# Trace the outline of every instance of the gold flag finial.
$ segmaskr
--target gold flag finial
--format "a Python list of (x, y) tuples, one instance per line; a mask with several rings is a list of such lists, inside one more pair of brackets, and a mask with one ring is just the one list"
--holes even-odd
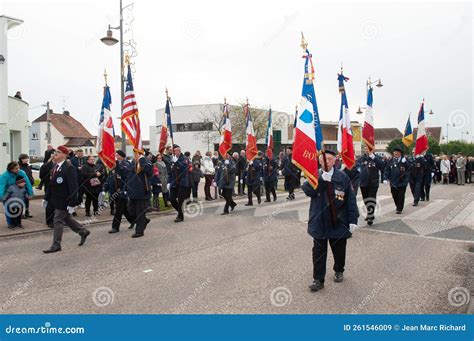
[(105, 67), (104, 70), (104, 74), (105, 84), (107, 87), (107, 76), (108, 76)]
[(130, 57), (127, 53), (125, 56), (125, 65), (130, 65)]
[(303, 32), (301, 32), (301, 43), (300, 45), (305, 52), (307, 49), (308, 44), (305, 39), (304, 36)]

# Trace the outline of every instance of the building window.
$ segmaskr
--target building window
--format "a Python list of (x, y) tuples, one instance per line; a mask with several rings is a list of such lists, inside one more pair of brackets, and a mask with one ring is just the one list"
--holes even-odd
[(199, 122), (197, 123), (184, 123), (172, 124), (173, 133), (174, 132), (188, 132), (207, 131), (211, 131), (213, 130), (213, 126), (212, 122)]
[(31, 156), (35, 156), (36, 154), (35, 155), (35, 150), (29, 150), (29, 155)]
[(36, 133), (32, 133), (32, 140), (38, 140), (38, 134)]

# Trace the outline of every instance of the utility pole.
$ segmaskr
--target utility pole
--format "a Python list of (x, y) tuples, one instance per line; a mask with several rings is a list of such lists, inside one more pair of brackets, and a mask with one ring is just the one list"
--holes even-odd
[(46, 110), (47, 116), (46, 114), (47, 122), (47, 143), (50, 144), (51, 144), (51, 121), (50, 108), (50, 104), (47, 100), (46, 107), (47, 112)]

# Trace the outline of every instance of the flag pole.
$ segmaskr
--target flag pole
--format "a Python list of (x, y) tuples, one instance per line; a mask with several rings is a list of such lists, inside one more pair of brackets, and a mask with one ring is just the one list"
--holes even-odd
[[(171, 106), (171, 103), (167, 87), (166, 86), (165, 90), (167, 101)], [(172, 135), (173, 134), (170, 134), (171, 139), (172, 147), (174, 146), (174, 139)], [(171, 132), (172, 127), (168, 127), (168, 130)], [(171, 107), (170, 109), (170, 116), (171, 114)], [(171, 120), (170, 121), (171, 123)]]

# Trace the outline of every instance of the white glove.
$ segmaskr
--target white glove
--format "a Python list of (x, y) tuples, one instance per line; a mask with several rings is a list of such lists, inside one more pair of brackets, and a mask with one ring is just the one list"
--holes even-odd
[(212, 187), (217, 187), (217, 184), (214, 180), (212, 183)]
[(324, 172), (323, 170), (322, 176), (323, 180), (327, 182), (331, 182), (331, 178), (332, 178), (331, 174), (328, 172)]
[(251, 165), (253, 165), (253, 160), (252, 160), (248, 163)]
[(358, 229), (359, 229), (358, 225), (354, 224), (350, 224), (349, 227), (350, 232), (353, 233)]
[(46, 208), (48, 204), (48, 201), (46, 200), (42, 200), (41, 208), (42, 206), (42, 208)]
[(282, 171), (280, 170), (279, 169), (278, 173), (281, 177), (282, 174)]
[(225, 160), (224, 164), (227, 165), (229, 164), (229, 160)]
[(389, 182), (387, 180), (383, 180), (383, 183), (386, 184)]
[(401, 160), (401, 162), (406, 162), (406, 158), (404, 156)]
[(176, 162), (178, 159), (174, 154), (172, 157), (172, 162)]
[(244, 182), (243, 178), (242, 180), (241, 178), (240, 183), (243, 184)]
[(67, 206), (67, 210), (69, 214), (73, 214), (75, 212), (75, 208), (73, 207)]
[(375, 158), (375, 154), (374, 153), (370, 153), (369, 156), (372, 160), (373, 159)]
[(166, 185), (168, 192), (170, 189), (170, 183), (168, 183), (167, 186)]

